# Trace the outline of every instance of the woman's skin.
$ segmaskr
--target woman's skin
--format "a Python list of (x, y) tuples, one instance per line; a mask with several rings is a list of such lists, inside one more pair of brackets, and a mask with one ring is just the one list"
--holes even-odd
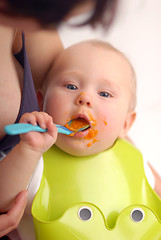
[[(0, 114), (1, 118), (0, 131), (0, 140), (5, 136), (4, 130), (3, 130), (6, 124), (14, 123), (17, 117), (20, 105), (21, 97), (21, 92), (23, 81), (23, 70), (20, 64), (16, 60), (12, 54), (17, 52), (21, 49), (22, 43), (22, 39), (21, 32), (12, 29), (7, 27), (0, 26), (0, 37), (1, 41), (0, 50), (0, 79), (1, 77), (0, 86)], [(45, 76), (47, 72), (50, 67), (50, 63), (55, 57), (63, 48), (62, 44), (56, 31), (47, 31), (43, 30), (39, 32), (28, 33), (26, 36), (26, 46), (33, 75), (35, 85), (36, 89), (41, 88), (42, 83)], [(0, 238), (17, 227), (23, 215), (27, 200), (27, 191), (21, 193), (15, 200), (13, 207), (5, 214), (0, 215)], [(47, 42), (49, 44), (43, 44)]]
[[(11, 28), (0, 25), (0, 37), (1, 41), (0, 48), (0, 79), (1, 77), (0, 86), (0, 114), (1, 118), (0, 131), (0, 140), (5, 136), (4, 127), (7, 124), (14, 123), (17, 117), (19, 110), (21, 99), (21, 91), (23, 83), (23, 70), (21, 66), (12, 54), (19, 52), (22, 46), (22, 36), (20, 31), (14, 30)], [(41, 88), (42, 83), (44, 78), (50, 67), (50, 64), (55, 57), (63, 48), (62, 44), (56, 31), (48, 31), (42, 30), (40, 31), (34, 32), (26, 34), (26, 46), (33, 75), (33, 77), (36, 89)], [(0, 237), (8, 233), (17, 227), (22, 216), (26, 205), (27, 199), (27, 192), (22, 192), (15, 200), (14, 206), (5, 214), (0, 215)]]
[[(4, 116), (1, 118), (0, 131), (0, 140), (5, 136), (4, 127), (6, 124), (10, 124), (15, 122), (19, 110), (21, 99), (21, 93), (23, 82), (23, 71), (22, 67), (13, 56), (13, 54), (18, 52), (22, 46), (22, 40), (21, 33), (8, 27), (4, 27), (0, 26), (0, 36), (1, 40), (0, 51), (0, 79), (1, 77), (0, 86), (0, 116)], [(36, 89), (41, 88), (42, 83), (50, 67), (52, 61), (55, 57), (63, 48), (62, 44), (56, 31), (47, 31), (43, 30), (38, 32), (28, 33), (26, 40), (26, 46), (32, 71)]]
[(8, 233), (17, 227), (20, 221), (22, 216), (25, 209), (25, 208), (27, 201), (27, 197), (28, 193), (27, 190), (25, 190), (18, 194), (18, 196), (17, 196), (14, 204), (12, 208), (5, 214), (0, 215), (0, 237), (1, 237)]
[[(51, 64), (59, 52), (63, 50), (64, 48), (57, 32), (55, 28), (52, 30), (48, 30), (42, 29), (38, 31), (30, 32), (25, 32), (25, 37), (26, 49), (34, 81), (36, 89), (36, 90), (41, 88), (46, 75), (48, 73), (49, 69), (51, 66)], [(21, 31), (17, 31), (15, 38), (15, 40), (13, 43), (13, 52), (15, 53), (20, 51), (22, 44), (22, 40)]]

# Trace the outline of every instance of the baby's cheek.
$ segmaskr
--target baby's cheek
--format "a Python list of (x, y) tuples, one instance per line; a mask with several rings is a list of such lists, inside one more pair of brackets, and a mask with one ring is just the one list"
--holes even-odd
[(119, 125), (115, 120), (115, 119), (105, 117), (101, 117), (103, 118), (99, 120), (99, 123), (97, 127), (98, 131), (99, 138), (102, 139), (110, 141), (116, 140), (114, 139), (118, 137), (119, 129), (120, 129)]
[(105, 128), (108, 124), (108, 122), (107, 117), (104, 117), (102, 121), (103, 126), (105, 126)]
[(98, 127), (99, 129), (97, 130), (102, 131), (103, 131), (107, 129), (108, 127), (108, 121), (107, 117), (103, 116), (104, 117), (99, 118), (98, 123)]

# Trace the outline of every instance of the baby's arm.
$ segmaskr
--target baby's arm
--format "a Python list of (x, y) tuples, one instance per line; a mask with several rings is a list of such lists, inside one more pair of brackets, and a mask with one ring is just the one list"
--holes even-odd
[(30, 123), (34, 125), (39, 124), (40, 127), (49, 129), (44, 133), (34, 132), (30, 132), (25, 134), (21, 134), (21, 139), (20, 143), (16, 145), (13, 149), (0, 163), (0, 212), (4, 212), (8, 210), (12, 205), (17, 194), (26, 188), (34, 171), (37, 164), (42, 154), (46, 151), (55, 143), (57, 136), (57, 129), (53, 122), (52, 118), (46, 113), (42, 112), (35, 112), (31, 113), (27, 113), (23, 115), (20, 121), (22, 123)]

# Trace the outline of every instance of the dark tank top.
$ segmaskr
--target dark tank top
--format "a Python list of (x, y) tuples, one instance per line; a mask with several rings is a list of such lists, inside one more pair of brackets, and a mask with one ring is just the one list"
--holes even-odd
[[(39, 111), (39, 108), (37, 99), (34, 85), (32, 77), (31, 71), (28, 60), (25, 47), (25, 38), (23, 33), (22, 35), (22, 39), (23, 45), (21, 51), (17, 54), (15, 56), (16, 58), (22, 66), (24, 70), (23, 85), (21, 102), (19, 112), (16, 120), (15, 123), (18, 123), (22, 115), (27, 112), (38, 111)], [(7, 154), (18, 142), (19, 144), (20, 139), (19, 135), (12, 136), (8, 135), (6, 135), (0, 142), (0, 152), (2, 152), (5, 154)]]

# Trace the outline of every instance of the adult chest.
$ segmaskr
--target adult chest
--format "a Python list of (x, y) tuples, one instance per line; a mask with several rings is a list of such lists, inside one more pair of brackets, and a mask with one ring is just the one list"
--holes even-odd
[(4, 125), (14, 123), (18, 115), (21, 101), (21, 93), (23, 78), (23, 71), (22, 67), (13, 56), (6, 53), (6, 55), (3, 59), (0, 59), (0, 114), (1, 118), (0, 131), (0, 139), (1, 139), (5, 136), (4, 129)]

